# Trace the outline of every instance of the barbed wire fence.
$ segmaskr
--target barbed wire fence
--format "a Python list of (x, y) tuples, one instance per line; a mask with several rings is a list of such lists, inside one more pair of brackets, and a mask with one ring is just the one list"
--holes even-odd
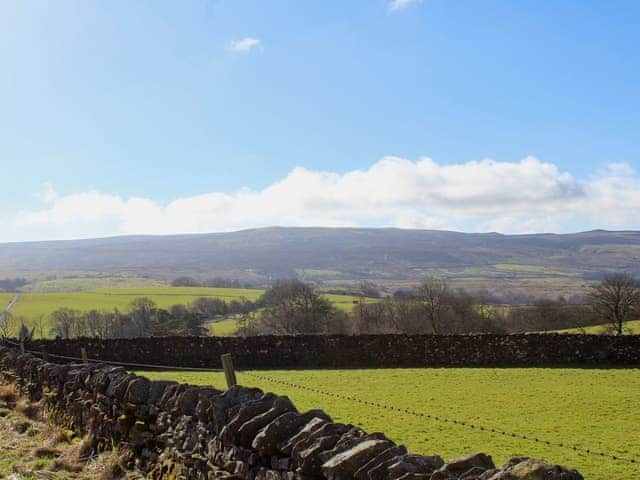
[(427, 413), (412, 409), (383, 403), (337, 392), (333, 392), (276, 378), (261, 373), (233, 368), (231, 362), (227, 363), (233, 371), (229, 373), (227, 369), (189, 367), (110, 361), (98, 359), (51, 354), (41, 351), (29, 350), (19, 343), (3, 338), (4, 342), (10, 346), (23, 349), (25, 353), (80, 362), (155, 370), (176, 371), (187, 371), (232, 374), (233, 380), (229, 385), (235, 384), (235, 372), (266, 382), (358, 404), (400, 414), (422, 419), (502, 436), (509, 438), (585, 454), (587, 455), (629, 464), (640, 465), (640, 459), (633, 457), (622, 456), (567, 443), (547, 440), (536, 436), (523, 434), (464, 420), (460, 420)]

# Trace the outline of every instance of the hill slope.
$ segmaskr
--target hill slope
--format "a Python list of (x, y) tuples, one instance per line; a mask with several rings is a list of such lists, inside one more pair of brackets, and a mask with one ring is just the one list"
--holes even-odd
[(640, 272), (640, 232), (619, 232), (595, 231), (572, 234), (503, 235), (494, 233), (474, 234), (444, 231), (352, 228), (266, 228), (226, 233), (162, 236), (133, 236), (83, 240), (12, 243), (0, 244), (0, 276), (12, 272), (80, 272), (123, 273), (169, 279), (178, 275), (209, 276), (224, 276), (263, 282), (273, 278), (297, 275), (303, 278), (328, 283), (342, 283), (367, 278), (383, 283), (401, 284), (419, 279), (427, 272), (472, 284), (490, 279), (523, 282), (541, 278), (552, 285), (563, 278), (574, 283), (597, 277), (606, 271), (621, 270)]

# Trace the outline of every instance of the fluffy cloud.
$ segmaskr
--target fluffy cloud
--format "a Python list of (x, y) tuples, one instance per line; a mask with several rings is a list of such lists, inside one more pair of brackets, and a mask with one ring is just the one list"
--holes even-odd
[(157, 234), (223, 231), (274, 225), (299, 226), (396, 226), (406, 228), (428, 228), (521, 233), (536, 231), (571, 231), (593, 228), (640, 228), (640, 181), (630, 165), (614, 164), (588, 179), (578, 179), (552, 165), (528, 156), (518, 162), (498, 162), (489, 159), (449, 165), (439, 164), (427, 157), (416, 162), (396, 157), (386, 157), (365, 170), (356, 170), (341, 174), (311, 170), (301, 167), (294, 168), (286, 177), (262, 190), (243, 189), (234, 193), (215, 192), (177, 199), (165, 205), (145, 198), (129, 198), (93, 191), (60, 196), (48, 187), (47, 203), (39, 210), (19, 213), (13, 220), (14, 228), (22, 232), (22, 238), (70, 238), (117, 234)]
[(259, 39), (252, 37), (246, 37), (240, 40), (232, 41), (230, 44), (230, 50), (235, 53), (249, 53), (252, 49), (261, 48), (261, 42)]
[(389, 9), (392, 11), (402, 10), (412, 4), (416, 3), (421, 0), (391, 0), (389, 3)]

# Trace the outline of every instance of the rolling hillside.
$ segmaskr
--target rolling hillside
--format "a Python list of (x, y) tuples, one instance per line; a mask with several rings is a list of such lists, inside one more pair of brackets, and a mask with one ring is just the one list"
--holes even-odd
[(553, 289), (574, 288), (609, 271), (622, 270), (640, 273), (640, 232), (619, 232), (595, 231), (572, 234), (505, 235), (494, 233), (479, 234), (444, 231), (352, 228), (265, 228), (226, 233), (162, 236), (133, 236), (83, 240), (15, 243), (0, 244), (0, 278), (18, 274), (30, 276), (49, 274), (71, 277), (86, 272), (103, 275), (117, 274), (168, 280), (180, 275), (188, 275), (203, 278), (219, 276), (264, 283), (274, 278), (295, 276), (327, 285), (347, 284), (366, 278), (377, 282), (396, 286), (417, 281), (426, 274), (442, 276), (465, 286), (475, 287), (503, 285)]

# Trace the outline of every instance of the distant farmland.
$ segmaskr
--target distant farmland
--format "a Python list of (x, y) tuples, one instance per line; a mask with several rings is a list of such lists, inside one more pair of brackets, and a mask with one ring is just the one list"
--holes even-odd
[[(108, 311), (115, 309), (125, 312), (134, 299), (142, 297), (150, 298), (162, 309), (178, 304), (186, 305), (201, 297), (219, 298), (228, 302), (244, 298), (255, 302), (262, 294), (264, 290), (258, 289), (189, 287), (151, 286), (147, 287), (102, 289), (88, 291), (39, 293), (21, 293), (19, 301), (12, 310), (13, 314), (25, 323), (29, 328), (36, 327), (36, 336), (48, 336), (51, 326), (49, 316), (54, 310), (65, 307), (81, 311), (94, 309)], [(217, 335), (228, 335), (235, 331), (235, 322), (232, 318), (219, 322), (213, 322), (213, 333)], [(346, 310), (351, 310), (354, 305), (355, 297), (347, 295), (326, 295), (337, 307)], [(0, 293), (0, 301), (3, 308), (12, 298), (12, 294)]]

